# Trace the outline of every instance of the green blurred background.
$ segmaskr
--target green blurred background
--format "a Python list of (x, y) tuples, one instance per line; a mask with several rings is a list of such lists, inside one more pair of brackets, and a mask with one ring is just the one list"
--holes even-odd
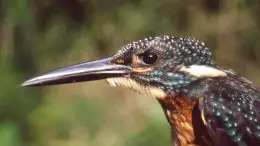
[(205, 42), (212, 50), (217, 63), (227, 68), (232, 68), (242, 75), (254, 81), (259, 86), (260, 60), (260, 0), (254, 0), (130, 0), (16, 0), (0, 0), (0, 146), (129, 146), (146, 146), (171, 145), (170, 130), (159, 104), (153, 98), (118, 88), (113, 89), (102, 81), (38, 88), (23, 88), (19, 85), (26, 79), (40, 73), (63, 66), (72, 64), (87, 60), (91, 60), (111, 55), (127, 42), (149, 36), (168, 34), (179, 36), (193, 36)]

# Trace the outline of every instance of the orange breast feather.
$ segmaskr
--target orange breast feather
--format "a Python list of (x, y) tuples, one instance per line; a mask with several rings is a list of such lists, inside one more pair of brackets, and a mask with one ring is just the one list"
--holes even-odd
[(172, 127), (176, 133), (178, 140), (179, 138), (180, 145), (184, 146), (191, 145), (196, 145), (194, 144), (195, 138), (192, 123), (192, 111), (196, 103), (196, 101), (184, 96), (177, 96), (179, 97), (163, 98), (165, 99), (160, 98), (160, 100), (158, 97), (158, 100), (161, 104), (162, 105), (166, 116), (169, 122), (171, 123)]

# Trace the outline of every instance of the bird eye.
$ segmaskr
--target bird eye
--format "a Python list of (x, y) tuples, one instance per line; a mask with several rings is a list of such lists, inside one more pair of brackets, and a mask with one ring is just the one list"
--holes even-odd
[(144, 52), (142, 59), (144, 63), (149, 64), (149, 65), (154, 64), (157, 60), (158, 57), (156, 53), (149, 51), (145, 51), (147, 52)]

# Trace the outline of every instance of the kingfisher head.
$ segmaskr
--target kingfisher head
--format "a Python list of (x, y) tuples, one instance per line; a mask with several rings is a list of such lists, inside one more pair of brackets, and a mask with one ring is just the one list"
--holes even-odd
[(123, 86), (140, 92), (144, 92), (156, 97), (161, 97), (165, 96), (169, 93), (179, 93), (183, 89), (199, 79), (223, 76), (226, 76), (225, 72), (218, 69), (211, 58), (211, 53), (208, 47), (202, 42), (193, 38), (182, 38), (166, 35), (161, 36), (149, 37), (124, 45), (116, 54), (111, 57), (95, 61), (86, 62), (62, 68), (33, 78), (24, 82), (22, 86), (30, 86), (49, 85), (70, 83), (103, 79), (106, 79), (109, 84), (113, 86)]

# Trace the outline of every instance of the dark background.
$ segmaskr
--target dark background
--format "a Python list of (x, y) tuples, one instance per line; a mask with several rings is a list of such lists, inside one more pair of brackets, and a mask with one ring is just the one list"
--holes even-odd
[(38, 88), (23, 88), (19, 85), (26, 79), (40, 73), (63, 66), (72, 64), (87, 60), (91, 60), (111, 55), (127, 42), (145, 37), (166, 34), (178, 36), (193, 36), (205, 42), (212, 50), (217, 63), (226, 68), (232, 68), (258, 85), (260, 84), (259, 74), (260, 70), (260, 0), (147, 0), (9, 0), (0, 0), (0, 146), (7, 146), (145, 146), (171, 145), (170, 130), (162, 111), (159, 105), (154, 98), (137, 94), (120, 88), (110, 88), (104, 81)]

